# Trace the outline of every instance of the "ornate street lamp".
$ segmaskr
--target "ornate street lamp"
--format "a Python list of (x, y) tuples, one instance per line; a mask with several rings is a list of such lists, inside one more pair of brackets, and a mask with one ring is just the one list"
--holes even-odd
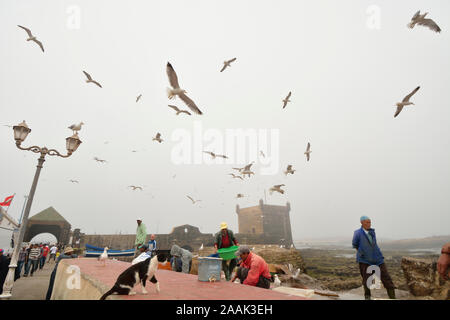
[(76, 133), (66, 139), (66, 143), (67, 155), (60, 154), (57, 150), (44, 147), (33, 146), (26, 148), (22, 147), (21, 145), (24, 141), (31, 130), (24, 121), (23, 122), (13, 127), (14, 133), (14, 140), (15, 138), (17, 148), (22, 150), (31, 151), (35, 153), (40, 153), (40, 157), (38, 159), (38, 163), (34, 178), (29, 195), (19, 232), (9, 266), (9, 270), (3, 287), (3, 292), (0, 296), (0, 299), (6, 299), (10, 298), (14, 282), (15, 268), (16, 270), (19, 253), (21, 248), (28, 221), (28, 218), (32, 203), (39, 177), (46, 155), (53, 156), (58, 156), (64, 158), (70, 157), (72, 153), (76, 151), (79, 146), (82, 142)]

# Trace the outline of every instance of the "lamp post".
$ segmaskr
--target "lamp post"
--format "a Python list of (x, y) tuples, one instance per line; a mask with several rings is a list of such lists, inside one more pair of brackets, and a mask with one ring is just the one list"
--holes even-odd
[(9, 266), (9, 270), (3, 287), (3, 292), (0, 296), (0, 299), (9, 299), (12, 295), (11, 293), (14, 282), (14, 276), (20, 249), (22, 245), (23, 240), (28, 221), (28, 218), (32, 203), (39, 177), (46, 155), (53, 156), (58, 156), (64, 158), (71, 156), (77, 149), (82, 142), (76, 133), (66, 139), (66, 143), (67, 155), (60, 154), (57, 150), (44, 147), (32, 146), (27, 148), (21, 147), (21, 143), (25, 140), (27, 136), (31, 131), (24, 120), (22, 123), (13, 127), (14, 133), (14, 140), (15, 138), (17, 148), (27, 151), (31, 151), (35, 153), (40, 153), (40, 157), (38, 159), (38, 163), (26, 206), (19, 232), (17, 241), (16, 242)]

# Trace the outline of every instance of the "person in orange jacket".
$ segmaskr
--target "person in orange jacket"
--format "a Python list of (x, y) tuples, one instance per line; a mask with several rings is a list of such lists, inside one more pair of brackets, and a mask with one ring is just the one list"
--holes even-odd
[(239, 256), (242, 260), (241, 264), (232, 280), (230, 281), (234, 282), (239, 277), (241, 284), (243, 284), (268, 289), (270, 288), (270, 281), (271, 277), (268, 265), (263, 258), (251, 252), (248, 246), (240, 246), (239, 250), (236, 252), (236, 256)]

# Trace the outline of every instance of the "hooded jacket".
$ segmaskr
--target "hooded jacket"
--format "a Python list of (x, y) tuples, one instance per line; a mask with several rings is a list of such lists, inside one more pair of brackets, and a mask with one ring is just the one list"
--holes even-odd
[(352, 242), (352, 246), (357, 249), (356, 262), (363, 263), (371, 265), (380, 265), (384, 263), (384, 258), (379, 247), (378, 247), (376, 239), (375, 230), (371, 228), (368, 231), (372, 238), (372, 243), (370, 243), (369, 238), (362, 227), (355, 231)]
[[(182, 272), (185, 273), (189, 273), (189, 265), (192, 260), (192, 253), (187, 250), (182, 248), (177, 245), (173, 245), (171, 249), (170, 254), (179, 258), (181, 258), (182, 266)], [(172, 269), (172, 271), (176, 269), (174, 265), (173, 264)]]

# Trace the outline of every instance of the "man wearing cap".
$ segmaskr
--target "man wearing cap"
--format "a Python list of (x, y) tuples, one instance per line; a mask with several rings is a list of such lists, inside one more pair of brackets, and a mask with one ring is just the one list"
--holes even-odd
[(50, 300), (52, 293), (55, 278), (57, 270), (59, 263), (62, 259), (70, 259), (79, 257), (75, 253), (74, 255), (74, 250), (71, 246), (67, 246), (64, 250), (63, 254), (59, 255), (58, 260), (57, 258), (56, 263), (54, 269), (51, 274), (48, 291), (47, 292), (46, 296), (46, 300)]
[[(142, 218), (138, 218), (137, 221), (136, 237), (135, 244), (135, 248), (136, 246), (137, 250), (140, 245), (144, 245), (146, 240), (147, 234), (145, 225), (142, 222)], [(139, 253), (138, 249), (135, 254), (135, 258)]]
[(379, 267), (381, 280), (388, 293), (389, 299), (395, 299), (395, 287), (384, 262), (384, 258), (379, 247), (377, 246), (375, 231), (371, 226), (371, 221), (369, 217), (365, 216), (360, 216), (361, 228), (355, 231), (352, 242), (353, 248), (357, 249), (356, 261), (359, 263), (360, 273), (362, 277), (364, 290), (365, 299), (370, 301), (371, 295), (370, 289), (368, 288), (367, 281), (373, 272), (366, 273), (369, 266), (375, 266)]
[(238, 267), (236, 274), (231, 281), (234, 282), (239, 277), (241, 284), (243, 284), (268, 289), (270, 288), (270, 281), (271, 277), (268, 265), (263, 258), (250, 251), (249, 246), (240, 246), (239, 250), (236, 252), (236, 256), (240, 256), (242, 260), (240, 267)]
[[(218, 249), (226, 248), (230, 247), (234, 245), (239, 246), (238, 242), (234, 236), (233, 230), (229, 230), (226, 222), (222, 222), (220, 228), (221, 229), (215, 236), (215, 243), (214, 245), (216, 254)], [(229, 281), (231, 277), (231, 273), (232, 273), (237, 264), (237, 260), (235, 258), (230, 260), (222, 260), (222, 269), (225, 274), (226, 280)]]
[(136, 263), (144, 261), (149, 258), (151, 258), (151, 256), (148, 251), (148, 247), (145, 245), (141, 245), (138, 247), (139, 253), (140, 253), (138, 257), (137, 257), (132, 261), (132, 265), (136, 264)]

